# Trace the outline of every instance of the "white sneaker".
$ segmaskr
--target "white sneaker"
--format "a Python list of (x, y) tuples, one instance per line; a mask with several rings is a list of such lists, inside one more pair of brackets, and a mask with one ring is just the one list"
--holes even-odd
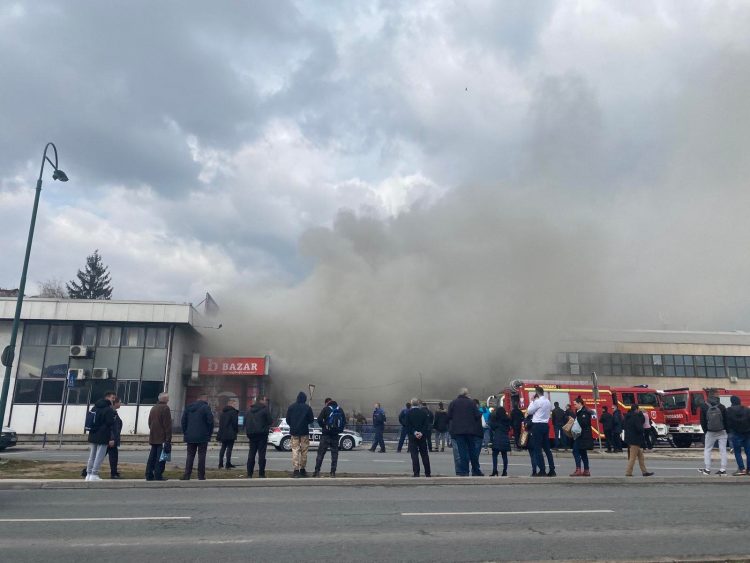
[(698, 469), (698, 472), (702, 474), (703, 475), (709, 475), (711, 474), (710, 470), (704, 469)]
[(97, 481), (101, 480), (100, 476), (98, 475), (91, 475), (89, 480), (92, 481)]

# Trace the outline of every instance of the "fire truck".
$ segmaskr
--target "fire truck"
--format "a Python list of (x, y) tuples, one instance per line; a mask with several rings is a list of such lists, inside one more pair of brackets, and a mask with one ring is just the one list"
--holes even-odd
[[(663, 390), (662, 398), (665, 422), (668, 427), (669, 434), (675, 446), (679, 448), (689, 448), (694, 441), (701, 441), (703, 432), (700, 422), (700, 409), (707, 399), (709, 389), (693, 390), (686, 388)], [(716, 391), (722, 404), (729, 407), (732, 394), (738, 396), (745, 405), (750, 404), (750, 390), (729, 390), (720, 388)]]

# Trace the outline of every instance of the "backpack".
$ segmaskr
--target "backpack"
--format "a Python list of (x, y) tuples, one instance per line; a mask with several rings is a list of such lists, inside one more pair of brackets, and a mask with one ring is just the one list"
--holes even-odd
[(345, 417), (343, 412), (341, 408), (337, 406), (335, 407), (330, 407), (330, 411), (328, 416), (326, 419), (326, 429), (335, 433), (339, 433), (343, 431), (345, 426)]
[(98, 425), (97, 424), (96, 410), (92, 408), (92, 410), (86, 413), (84, 432), (90, 432), (96, 430)]
[(719, 404), (709, 404), (706, 413), (707, 430), (713, 432), (719, 432), (725, 430), (723, 416)]

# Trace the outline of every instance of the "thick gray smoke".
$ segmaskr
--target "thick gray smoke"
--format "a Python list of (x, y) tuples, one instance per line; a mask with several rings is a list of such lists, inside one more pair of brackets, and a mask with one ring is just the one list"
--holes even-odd
[(331, 227), (310, 230), (300, 240), (300, 252), (311, 261), (310, 275), (291, 287), (236, 288), (231, 294), (219, 295), (224, 329), (210, 345), (215, 351), (271, 353), (274, 386), (286, 398), (313, 382), (317, 401), (330, 394), (347, 407), (368, 410), (372, 401), (380, 400), (393, 409), (409, 396), (452, 399), (458, 387), (467, 384), (475, 397), (485, 397), (516, 377), (541, 376), (550, 365), (561, 333), (574, 327), (704, 329), (748, 329), (747, 281), (750, 277), (750, 261), (745, 247), (750, 239), (750, 158), (750, 64), (746, 55), (726, 54), (721, 60), (708, 62), (688, 81), (693, 87), (636, 110), (629, 126), (615, 126), (611, 108), (601, 109), (593, 91), (576, 75), (542, 80), (528, 116), (528, 132), (505, 182), (466, 182), (432, 205), (418, 205), (390, 220), (369, 216), (366, 211), (342, 210)]

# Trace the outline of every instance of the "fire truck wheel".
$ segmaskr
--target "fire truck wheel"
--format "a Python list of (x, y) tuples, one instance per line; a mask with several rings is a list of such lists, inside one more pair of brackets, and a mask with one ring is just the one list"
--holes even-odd
[(674, 444), (678, 448), (690, 448), (693, 441), (691, 436), (683, 436), (677, 435), (673, 437)]

